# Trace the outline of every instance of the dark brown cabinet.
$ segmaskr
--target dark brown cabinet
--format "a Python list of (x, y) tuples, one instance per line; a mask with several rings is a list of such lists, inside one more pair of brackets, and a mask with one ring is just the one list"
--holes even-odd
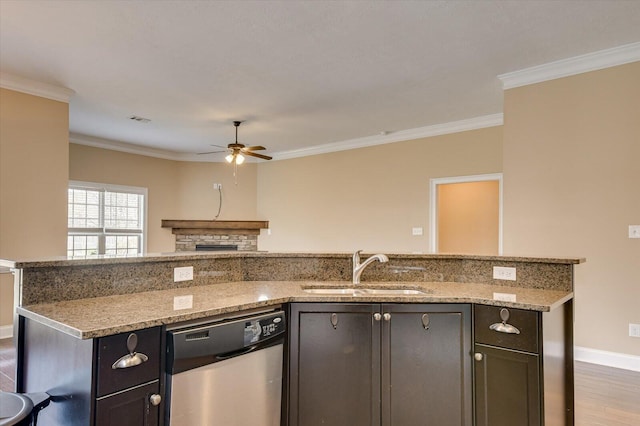
[(475, 360), (474, 377), (476, 426), (510, 426), (573, 425), (573, 368), (572, 349), (565, 346), (567, 341), (572, 342), (572, 315), (570, 302), (550, 312), (540, 312), (480, 305), (474, 305), (474, 356)]
[(97, 373), (95, 426), (115, 426), (158, 425), (161, 397), (159, 379), (161, 364), (161, 332), (160, 327), (113, 335), (98, 339), (98, 353), (96, 363)]
[[(162, 332), (158, 327), (94, 339), (81, 340), (29, 319), (20, 318), (20, 349), (23, 355), (18, 357), (17, 389), (21, 392), (48, 392), (51, 396), (51, 404), (38, 415), (38, 425), (92, 426), (148, 426), (159, 425), (162, 403), (161, 366), (163, 362), (161, 349)], [(131, 352), (145, 357), (147, 361), (136, 360), (130, 363)], [(114, 368), (114, 364), (121, 359), (120, 368)], [(135, 341), (134, 351), (130, 351)]]
[(417, 425), (459, 426), (472, 424), (471, 391), (471, 329), (470, 306), (457, 304), (291, 304), (289, 387), (289, 426), (328, 425), (381, 425), (390, 426)]
[(478, 359), (475, 368), (476, 414), (476, 426), (511, 426), (516, 425), (529, 426), (540, 425), (540, 403), (539, 362), (537, 355), (476, 344), (475, 349)]
[(135, 387), (98, 400), (96, 402), (96, 417), (95, 426), (135, 426), (158, 425), (159, 413), (159, 407), (152, 404), (150, 400), (151, 396), (159, 393), (159, 384), (157, 380), (151, 383)]

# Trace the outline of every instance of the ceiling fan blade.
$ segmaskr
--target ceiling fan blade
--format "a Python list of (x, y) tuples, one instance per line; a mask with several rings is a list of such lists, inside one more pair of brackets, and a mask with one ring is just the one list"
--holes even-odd
[(215, 144), (210, 144), (210, 146), (216, 147), (224, 149), (226, 149), (229, 147), (227, 146), (223, 146)]
[(244, 151), (252, 151), (261, 150), (265, 150), (266, 148), (262, 146), (251, 146), (249, 147), (245, 147), (241, 149)]
[(222, 150), (206, 152), (197, 153), (197, 155), (201, 155), (217, 153), (223, 153), (229, 151), (225, 149), (226, 150)]
[(249, 151), (247, 152), (243, 152), (244, 156), (245, 155), (251, 156), (267, 160), (271, 160), (272, 158), (272, 157), (265, 155), (260, 154)]

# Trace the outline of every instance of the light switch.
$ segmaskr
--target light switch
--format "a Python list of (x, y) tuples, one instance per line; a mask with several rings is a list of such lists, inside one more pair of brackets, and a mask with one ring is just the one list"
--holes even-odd
[(415, 236), (419, 236), (423, 235), (423, 228), (421, 227), (413, 227), (412, 230), (412, 235)]
[(629, 225), (629, 238), (631, 239), (636, 238), (640, 238), (640, 225)]

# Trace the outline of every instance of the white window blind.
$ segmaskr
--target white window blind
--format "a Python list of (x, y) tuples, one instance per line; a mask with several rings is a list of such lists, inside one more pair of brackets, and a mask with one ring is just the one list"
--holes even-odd
[(147, 192), (146, 188), (109, 185), (96, 183), (71, 181), (69, 185), (68, 194), (68, 246), (67, 253), (68, 257), (86, 257), (100, 255), (122, 256), (143, 253), (144, 249), (146, 214), (146, 202)]

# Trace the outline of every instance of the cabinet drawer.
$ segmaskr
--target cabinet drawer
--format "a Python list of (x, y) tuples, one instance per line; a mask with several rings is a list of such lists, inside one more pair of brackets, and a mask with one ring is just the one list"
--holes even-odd
[[(511, 349), (534, 353), (538, 353), (539, 348), (538, 323), (539, 314), (534, 311), (530, 311), (492, 306), (474, 305), (474, 326), (475, 342)], [(520, 334), (510, 334), (489, 329), (491, 325), (497, 323), (502, 323), (502, 321), (500, 313), (502, 309), (507, 309), (509, 317), (506, 323), (513, 326), (519, 330)]]
[[(123, 333), (98, 339), (97, 376), (97, 397), (102, 396), (157, 379), (160, 373), (160, 356), (161, 334), (160, 326), (148, 329)], [(126, 343), (132, 333), (137, 336), (136, 353), (146, 355), (149, 360), (126, 368), (113, 368), (114, 363), (124, 356), (130, 354)]]

